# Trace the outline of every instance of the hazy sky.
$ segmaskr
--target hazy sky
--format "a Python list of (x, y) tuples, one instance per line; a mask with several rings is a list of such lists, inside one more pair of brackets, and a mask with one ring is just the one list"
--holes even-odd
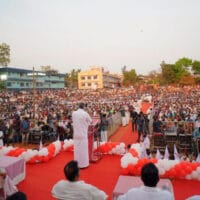
[(10, 66), (26, 68), (31, 69), (34, 65), (38, 70), (40, 65), (50, 65), (62, 72), (69, 72), (72, 68), (85, 70), (92, 65), (101, 66), (113, 72), (121, 72), (121, 68), (126, 65), (128, 69), (135, 68), (137, 73), (147, 74), (149, 71), (159, 69), (161, 61), (164, 60), (169, 63), (173, 63), (178, 59), (185, 56), (193, 59), (200, 60), (200, 0), (0, 0), (0, 43), (4, 42), (10, 45), (11, 49), (11, 61)]

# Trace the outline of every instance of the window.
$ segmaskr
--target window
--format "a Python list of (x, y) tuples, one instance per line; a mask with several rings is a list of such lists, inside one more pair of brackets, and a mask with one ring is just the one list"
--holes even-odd
[(88, 83), (88, 86), (91, 86), (91, 83)]
[(97, 79), (98, 77), (99, 76), (95, 75), (94, 74), (93, 79)]
[(12, 86), (12, 83), (11, 82), (7, 82), (7, 86), (10, 87)]
[(91, 76), (86, 77), (90, 80), (91, 78)]
[(29, 83), (26, 83), (27, 88), (29, 85)]
[(24, 83), (22, 81), (20, 84), (20, 87), (24, 87)]
[(83, 76), (82, 75), (81, 80), (85, 80), (85, 77)]
[(82, 83), (81, 86), (85, 86), (85, 83)]

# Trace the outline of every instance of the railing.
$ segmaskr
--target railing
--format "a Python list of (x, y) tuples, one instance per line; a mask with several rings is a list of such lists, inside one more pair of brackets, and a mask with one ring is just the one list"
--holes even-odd
[(162, 122), (162, 127), (163, 133), (168, 134), (192, 134), (194, 130), (194, 122), (182, 121), (170, 121), (168, 122)]
[(121, 116), (120, 112), (118, 112), (114, 114), (109, 118), (108, 119), (109, 123), (108, 130), (108, 138), (112, 135), (114, 134), (121, 124)]

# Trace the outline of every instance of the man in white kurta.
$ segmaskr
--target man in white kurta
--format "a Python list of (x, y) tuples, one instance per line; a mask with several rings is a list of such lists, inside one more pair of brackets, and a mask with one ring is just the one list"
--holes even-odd
[(140, 200), (144, 200), (148, 199), (153, 200), (173, 200), (173, 196), (169, 191), (160, 189), (155, 187), (140, 186), (142, 187), (138, 188), (134, 188), (130, 190), (125, 194), (119, 197), (117, 200), (130, 200), (135, 199)]
[(86, 183), (83, 181), (78, 181), (72, 182), (64, 180), (61, 180), (55, 184), (52, 190), (52, 192), (53, 196), (58, 199), (61, 200), (84, 200), (104, 200), (108, 197), (107, 196), (105, 193), (94, 186)]
[(56, 183), (53, 187), (51, 192), (53, 197), (58, 199), (59, 200), (106, 200), (108, 196), (105, 192), (92, 185), (91, 185), (79, 180), (79, 170), (77, 161), (73, 161), (68, 162), (64, 168), (64, 173), (66, 177), (69, 180), (61, 180)]
[(174, 199), (173, 194), (166, 189), (161, 189), (157, 187), (156, 186), (159, 180), (159, 176), (157, 167), (152, 163), (148, 163), (142, 167), (141, 174), (141, 178), (144, 184), (145, 185), (138, 188), (133, 188), (123, 195), (119, 196), (120, 197), (116, 200), (130, 200), (134, 199), (139, 200), (144, 200), (148, 199), (153, 200), (172, 200)]
[(89, 161), (88, 142), (88, 126), (91, 124), (92, 120), (88, 113), (85, 111), (84, 110), (84, 104), (82, 103), (80, 103), (79, 108), (78, 110), (73, 112), (72, 115), (73, 126), (74, 134), (73, 132), (74, 146), (74, 160), (77, 160), (78, 162), (79, 168), (84, 168), (89, 166)]

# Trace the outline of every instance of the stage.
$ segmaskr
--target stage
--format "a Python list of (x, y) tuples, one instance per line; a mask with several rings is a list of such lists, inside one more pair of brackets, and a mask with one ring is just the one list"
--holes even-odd
[[(27, 164), (26, 170), (26, 179), (19, 184), (19, 189), (27, 194), (29, 200), (42, 199), (49, 200), (53, 199), (51, 196), (51, 188), (57, 181), (61, 179), (65, 179), (63, 172), (63, 168), (65, 164), (73, 158), (73, 152), (62, 152), (54, 158), (46, 163), (36, 164)], [(121, 156), (115, 155), (104, 155), (103, 158), (96, 163), (91, 163), (89, 168), (80, 171), (80, 175), (81, 174), (80, 178), (86, 182), (92, 184), (105, 191), (109, 196), (109, 200), (111, 200), (115, 186), (117, 182), (118, 178), (121, 174), (120, 160)], [(195, 194), (200, 194), (200, 181), (178, 180), (172, 180), (173, 187), (175, 199), (179, 200), (183, 200), (186, 198)], [(119, 128), (116, 135), (111, 138), (111, 141), (115, 142), (115, 139), (125, 142), (127, 137), (127, 141), (126, 144), (131, 142), (129, 141), (136, 141), (137, 135), (135, 132), (134, 135), (131, 131), (131, 125), (129, 124), (128, 126)]]

